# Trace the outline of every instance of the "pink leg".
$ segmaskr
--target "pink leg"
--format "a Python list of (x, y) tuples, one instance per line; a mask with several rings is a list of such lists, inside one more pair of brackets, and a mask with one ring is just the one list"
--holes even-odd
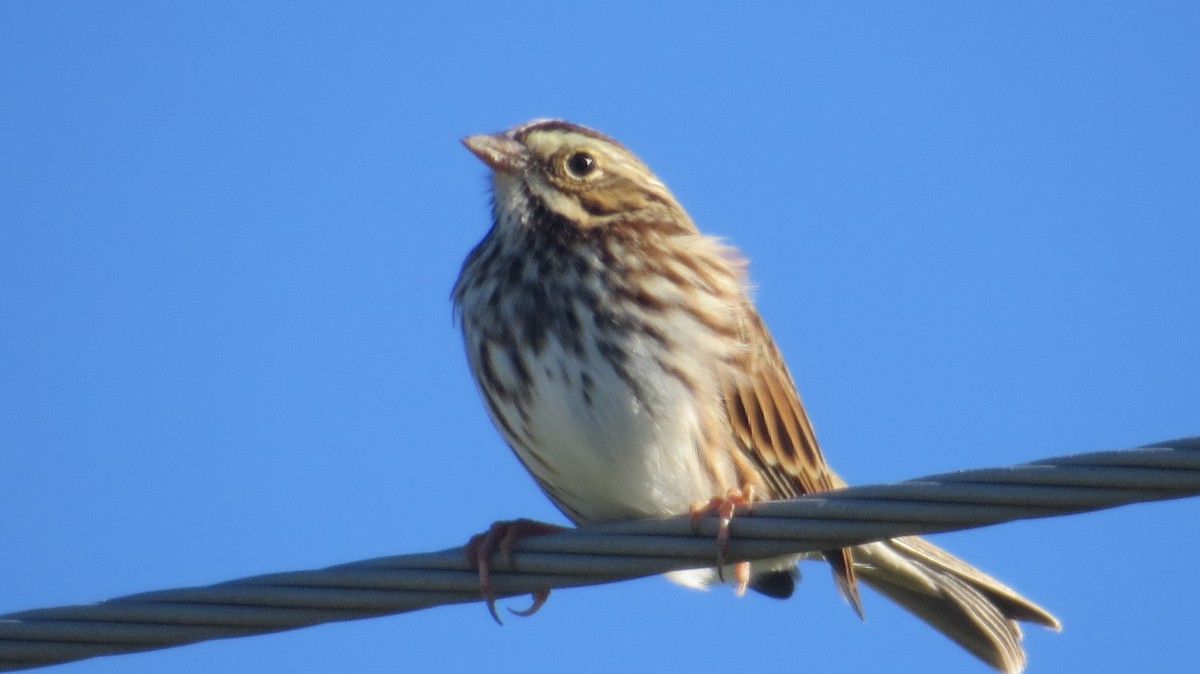
[[(496, 598), (491, 578), (490, 559), (498, 551), (508, 563), (511, 568), (515, 568), (514, 544), (523, 537), (549, 534), (564, 530), (566, 527), (525, 519), (518, 519), (509, 521), (498, 521), (492, 524), (487, 531), (472, 537), (464, 548), (464, 553), (468, 561), (478, 572), (479, 586), (480, 592), (492, 617), (500, 624), (502, 623), (495, 606)], [(509, 609), (514, 615), (529, 616), (537, 612), (549, 597), (550, 589), (533, 592), (533, 604), (527, 609), (520, 611)]]
[[(706, 515), (715, 515), (718, 519), (718, 527), (716, 540), (717, 552), (717, 566), (719, 578), (724, 582), (724, 566), (730, 543), (729, 529), (736, 507), (740, 505), (750, 506), (755, 499), (752, 487), (748, 486), (742, 489), (731, 488), (724, 497), (715, 497), (706, 504), (694, 505), (691, 509), (691, 518), (693, 529), (698, 529), (699, 520)], [(734, 565), (734, 591), (739, 596), (744, 595), (750, 579), (750, 562), (739, 562)]]

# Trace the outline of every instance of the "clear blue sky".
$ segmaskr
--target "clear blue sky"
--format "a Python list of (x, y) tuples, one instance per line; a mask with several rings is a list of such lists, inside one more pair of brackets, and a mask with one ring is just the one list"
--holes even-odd
[[(540, 116), (564, 116), (622, 138), (670, 185), (703, 229), (728, 237), (750, 256), (761, 308), (791, 364), (831, 463), (853, 482), (881, 481), (1200, 434), (1200, 12), (1192, 3), (962, 3), (777, 6), (756, 13), (678, 5), (553, 3), (412, 10), (395, 3), (3, 3), (0, 10), (0, 613), (456, 545), (495, 519), (522, 516), (562, 521), (489, 426), (464, 364), (447, 297), (463, 256), (487, 228), (485, 169), (457, 140)], [(872, 592), (861, 624), (836, 595), (825, 567), (811, 564), (792, 602), (687, 591), (660, 579), (557, 593), (538, 616), (496, 627), (479, 604), (68, 665), (58, 672), (611, 671), (987, 671), (952, 645)], [(1031, 672), (1185, 671), (1195, 667), (1195, 644), (1179, 632), (1196, 621), (1199, 499), (941, 536), (936, 540), (1057, 611), (1064, 633), (1028, 630)]]

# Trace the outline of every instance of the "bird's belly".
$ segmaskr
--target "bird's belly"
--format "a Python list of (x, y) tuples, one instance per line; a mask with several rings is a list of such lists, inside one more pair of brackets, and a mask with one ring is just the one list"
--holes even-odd
[(566, 353), (554, 343), (531, 363), (532, 386), (525, 442), (513, 443), (515, 450), (557, 504), (578, 523), (686, 513), (690, 505), (712, 497), (715, 487), (703, 467), (698, 448), (700, 421), (694, 394), (683, 383), (667, 375), (652, 358), (638, 358), (636, 348), (629, 349), (631, 354), (619, 369), (591, 350), (583, 357)]

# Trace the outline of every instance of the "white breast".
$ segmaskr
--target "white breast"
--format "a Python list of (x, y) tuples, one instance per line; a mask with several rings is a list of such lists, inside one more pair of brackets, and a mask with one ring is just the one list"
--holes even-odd
[[(523, 218), (532, 210), (525, 184), (500, 173), (494, 177), (496, 225), (465, 265), (454, 292), (472, 369), (497, 428), (556, 504), (577, 523), (680, 514), (735, 485), (731, 459), (700, 455), (702, 437), (712, 446), (714, 421), (723, 411), (719, 397), (728, 362), (744, 348), (727, 337), (745, 300), (742, 267), (736, 255), (716, 240), (696, 234), (675, 236), (669, 241), (674, 254), (654, 257), (659, 272), (638, 277), (638, 289), (650, 302), (623, 300), (629, 279), (608, 268), (608, 260), (620, 257), (632, 271), (636, 260), (616, 236), (600, 241), (535, 233)], [(522, 350), (515, 364), (512, 344), (532, 340), (537, 344)]]
[[(657, 348), (644, 337), (632, 337), (626, 344), (632, 354), (627, 371), (637, 374), (636, 394), (591, 342), (584, 342), (584, 356), (580, 358), (552, 338), (540, 355), (526, 363), (532, 382), (524, 416), (496, 405), (505, 423), (497, 422), (497, 427), (514, 429), (519, 437), (505, 437), (526, 466), (567, 514), (580, 522), (601, 521), (684, 513), (691, 504), (711, 498), (713, 488), (701, 468), (696, 442), (700, 426), (691, 392), (679, 381), (664, 374), (646, 349)], [(489, 364), (498, 379), (515, 386), (518, 378), (503, 350), (488, 349)]]

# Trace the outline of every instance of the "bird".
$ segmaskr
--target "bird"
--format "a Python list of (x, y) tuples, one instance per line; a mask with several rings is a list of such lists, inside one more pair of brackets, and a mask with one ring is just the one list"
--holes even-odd
[[(451, 294), (470, 369), (491, 422), (549, 499), (576, 525), (650, 517), (716, 514), (720, 522), (714, 567), (668, 573), (669, 579), (696, 589), (724, 581), (774, 598), (788, 598), (796, 590), (798, 555), (750, 563), (725, 564), (729, 522), (737, 506), (842, 488), (847, 485), (827, 464), (783, 356), (753, 303), (745, 256), (719, 238), (702, 233), (663, 182), (629, 148), (600, 131), (559, 119), (536, 119), (498, 133), (467, 136), (461, 142), (490, 169), (491, 227), (465, 259)], [(1054, 615), (997, 580), (922, 538), (909, 536), (815, 554), (829, 562), (840, 591), (861, 617), (860, 579), (999, 671), (1020, 672), (1026, 664), (1019, 621), (1061, 629)], [(466, 547), (480, 573), (481, 588), (495, 617), (487, 561), (497, 548), (508, 557), (515, 539), (556, 530), (556, 525), (520, 520), (498, 523)], [(528, 613), (539, 607), (549, 593), (540, 593)]]

